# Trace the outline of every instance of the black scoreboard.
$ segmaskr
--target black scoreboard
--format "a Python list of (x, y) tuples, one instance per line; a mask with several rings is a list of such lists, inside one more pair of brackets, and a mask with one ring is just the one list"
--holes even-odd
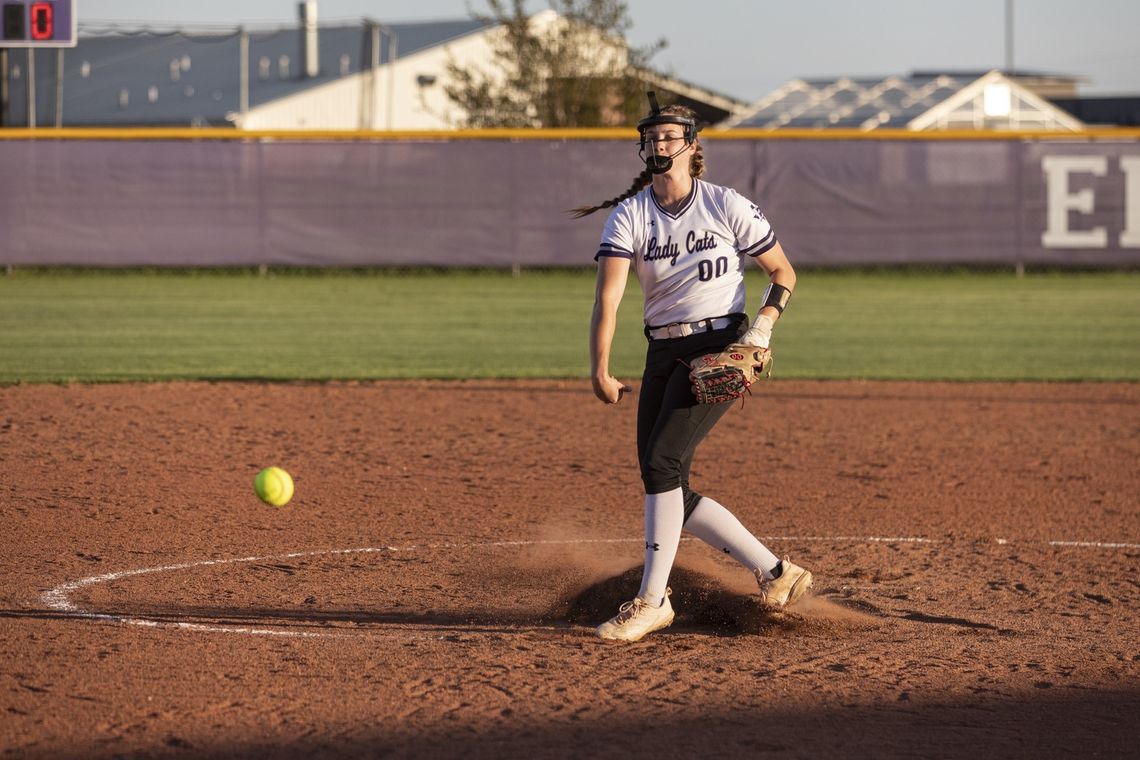
[(65, 47), (74, 47), (77, 42), (77, 17), (74, 0), (0, 0), (0, 48)]

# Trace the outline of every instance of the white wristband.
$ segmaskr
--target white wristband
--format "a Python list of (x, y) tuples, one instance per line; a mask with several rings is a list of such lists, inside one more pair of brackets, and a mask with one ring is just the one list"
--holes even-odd
[(752, 326), (738, 341), (740, 344), (764, 348), (768, 348), (770, 343), (774, 323), (772, 319), (766, 315), (758, 314)]

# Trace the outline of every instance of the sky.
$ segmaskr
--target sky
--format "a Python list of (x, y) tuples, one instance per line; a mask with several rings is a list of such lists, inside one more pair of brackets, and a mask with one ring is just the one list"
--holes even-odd
[[(1081, 95), (1140, 95), (1140, 0), (871, 0), (627, 0), (632, 27), (626, 37), (636, 47), (664, 38), (668, 46), (650, 60), (652, 66), (667, 74), (743, 101), (755, 101), (793, 78), (902, 76), (914, 70), (975, 71), (1004, 68), (1011, 52), (1014, 69), (1079, 76)], [(292, 25), (297, 19), (297, 0), (77, 0), (80, 25), (101, 21), (138, 25)], [(319, 23), (358, 20), (366, 16), (382, 22), (470, 18), (469, 8), (483, 13), (488, 8), (483, 0), (318, 0)], [(1012, 4), (1012, 52), (1007, 44), (1007, 8)], [(531, 0), (527, 8), (536, 12), (549, 6), (544, 0)]]

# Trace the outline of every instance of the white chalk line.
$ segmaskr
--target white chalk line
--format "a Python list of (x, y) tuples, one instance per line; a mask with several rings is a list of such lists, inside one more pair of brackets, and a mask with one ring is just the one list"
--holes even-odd
[[(153, 628), (165, 628), (203, 632), (302, 638), (343, 637), (347, 634), (323, 631), (315, 632), (159, 620), (83, 610), (69, 598), (75, 592), (85, 587), (143, 575), (213, 566), (321, 556), (427, 551), (442, 549), (474, 549), (533, 546), (630, 543), (641, 542), (641, 538), (614, 539), (512, 540), (466, 543), (447, 542), (434, 544), (370, 547), (301, 551), (270, 555), (206, 560), (120, 571), (87, 577), (59, 585), (43, 593), (40, 598), (49, 609), (69, 617)], [(770, 542), (841, 542), (899, 544), (939, 544), (942, 540), (919, 537), (837, 536), (766, 536), (761, 539)], [(1055, 547), (1114, 549), (1140, 549), (1137, 543), (1050, 540), (1042, 543)], [(1001, 545), (1032, 543), (998, 538), (994, 542)], [(554, 626), (527, 626), (527, 630), (561, 630)], [(412, 632), (388, 626), (406, 636), (413, 636)], [(478, 625), (465, 626), (463, 630), (478, 629)]]
[[(1072, 541), (1050, 540), (1043, 542), (1047, 545), (1057, 547), (1095, 548), (1110, 549), (1140, 549), (1140, 544), (1136, 543), (1107, 542), (1085, 541)], [(1022, 544), (1027, 542), (1021, 541), (1016, 541), (1002, 538), (998, 538), (994, 541), (1000, 545)]]
[(1117, 548), (1140, 549), (1140, 544), (1130, 543), (1081, 542), (1076, 541), (1049, 541), (1048, 544), (1052, 546), (1067, 547), (1102, 548)]
[[(230, 633), (298, 638), (323, 638), (345, 636), (338, 633), (297, 631), (157, 620), (145, 618), (94, 612), (79, 608), (70, 598), (71, 594), (85, 587), (142, 575), (221, 565), (258, 562), (319, 556), (417, 551), (444, 549), (468, 549), (541, 545), (632, 542), (640, 539), (583, 539), (579, 540), (553, 540), (501, 541), (463, 544), (451, 542), (421, 545), (370, 547), (306, 551), (271, 555), (208, 560), (121, 571), (92, 576), (62, 584), (42, 594), (41, 599), (51, 610), (79, 619), (96, 620), (154, 628), (169, 628), (217, 633)], [(528, 626), (528, 630), (557, 630), (552, 626)]]

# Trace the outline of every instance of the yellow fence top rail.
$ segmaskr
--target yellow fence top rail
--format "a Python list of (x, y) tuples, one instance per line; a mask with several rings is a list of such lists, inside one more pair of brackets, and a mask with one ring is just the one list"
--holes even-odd
[[(637, 142), (634, 128), (600, 128), (429, 130), (241, 130), (222, 128), (63, 128), (45, 127), (33, 129), (10, 127), (0, 129), (0, 141), (57, 140), (172, 141), (204, 140), (215, 141), (443, 141), (470, 140), (616, 140)], [(914, 131), (899, 129), (880, 129), (869, 131), (850, 129), (799, 129), (765, 130), (761, 129), (705, 130), (700, 133), (703, 140), (910, 140), (927, 141), (950, 140), (958, 141), (987, 140), (1107, 140), (1134, 141), (1140, 139), (1140, 128), (1099, 128), (1073, 132), (1035, 130), (1007, 131), (973, 130)]]

